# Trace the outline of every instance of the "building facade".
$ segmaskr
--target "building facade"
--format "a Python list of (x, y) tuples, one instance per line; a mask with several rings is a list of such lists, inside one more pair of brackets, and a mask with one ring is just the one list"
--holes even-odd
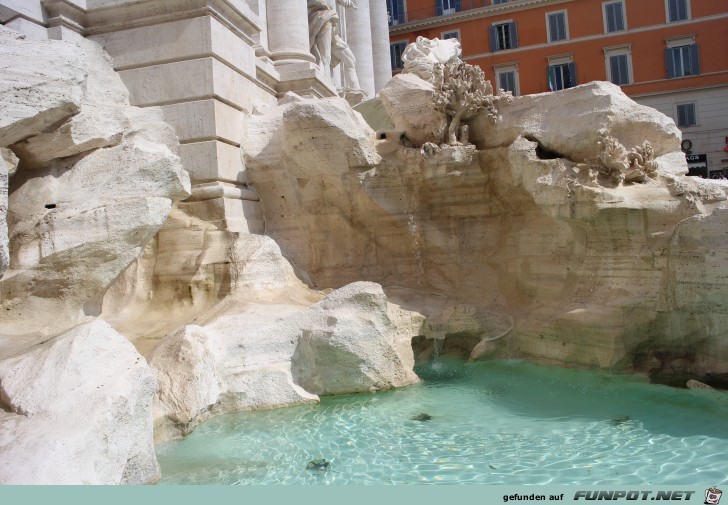
[(480, 66), (496, 88), (510, 91), (517, 95), (553, 91), (596, 80), (607, 80), (621, 86), (624, 92), (638, 102), (655, 108), (674, 119), (683, 132), (683, 149), (694, 172), (709, 177), (728, 177), (728, 18), (728, 1), (719, 0), (387, 0), (390, 28), (390, 56), (393, 72), (401, 68), (401, 55), (405, 46), (420, 36), (432, 39), (457, 37), (461, 41), (464, 61)]

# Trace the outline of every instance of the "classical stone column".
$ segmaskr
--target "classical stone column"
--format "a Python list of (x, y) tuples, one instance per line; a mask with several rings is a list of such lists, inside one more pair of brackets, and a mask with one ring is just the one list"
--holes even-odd
[(303, 61), (310, 62), (315, 62), (314, 56), (310, 53), (309, 40), (308, 13), (306, 0), (267, 0), (267, 6), (268, 49), (271, 53), (271, 59), (278, 64), (295, 63)]
[(361, 89), (367, 93), (369, 97), (373, 97), (375, 92), (372, 45), (372, 35), (369, 5), (369, 0), (355, 0), (357, 9), (349, 8), (346, 12), (346, 30), (347, 42), (353, 53), (356, 59), (356, 70)]
[(392, 77), (390, 56), (388, 16), (385, 0), (369, 0), (372, 46), (374, 79), (375, 91), (379, 91)]

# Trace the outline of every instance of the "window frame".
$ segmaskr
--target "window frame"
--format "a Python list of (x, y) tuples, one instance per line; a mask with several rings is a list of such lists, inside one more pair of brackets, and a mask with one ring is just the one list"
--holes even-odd
[[(568, 9), (561, 9), (563, 10), (551, 11), (545, 13), (547, 37), (548, 42), (550, 43), (570, 40), (569, 28), (568, 15)], [(564, 38), (558, 39), (553, 39), (552, 34), (550, 28), (550, 15), (563, 14), (564, 20)]]
[[(569, 75), (571, 83), (568, 87), (557, 88), (549, 91), (558, 91), (574, 87), (578, 85), (577, 74), (576, 75), (575, 63), (573, 59), (573, 54), (569, 54), (565, 55), (554, 56), (546, 58), (548, 59), (547, 73), (551, 77), (552, 67), (563, 66), (567, 66), (567, 69), (573, 69), (573, 76), (571, 71), (569, 71)], [(562, 82), (563, 80), (563, 71), (562, 73)], [(556, 77), (555, 73), (553, 77)]]
[[(519, 48), (517, 23), (512, 19), (508, 19), (506, 20), (501, 20), (492, 23), (489, 29), (490, 46), (491, 52), (497, 52)], [(508, 34), (508, 48), (499, 47), (500, 37), (498, 33), (498, 28), (504, 26), (508, 26), (509, 29)]]
[[(690, 128), (699, 126), (698, 115), (698, 111), (697, 102), (693, 101), (691, 102), (684, 102), (675, 104), (675, 121), (676, 125), (680, 128)], [(685, 106), (693, 106), (692, 114), (694, 122), (693, 124), (688, 124), (680, 125), (680, 108)]]
[[(695, 40), (695, 35), (690, 35), (666, 39), (665, 59), (666, 73), (666, 79), (672, 79), (693, 77), (701, 75), (699, 47)], [(681, 53), (681, 68), (682, 72), (678, 75), (675, 71), (676, 69), (675, 50), (683, 50), (687, 48), (689, 68), (689, 73), (685, 73), (685, 58)], [(672, 69), (673, 75), (670, 74)]]
[(461, 31), (458, 27), (457, 29), (453, 29), (441, 32), (440, 36), (441, 34), (440, 40), (447, 40), (445, 37), (446, 33), (447, 34), (457, 33), (456, 37), (449, 37), (452, 38), (456, 38), (460, 43), (461, 41)]
[(503, 64), (493, 65), (496, 86), (494, 86), (495, 92), (499, 94), (500, 86), (499, 87), (501, 74), (511, 73), (511, 71), (514, 75), (514, 85), (513, 96), (520, 96), (520, 79), (519, 72), (518, 63), (507, 63)]
[[(388, 19), (388, 26), (392, 27), (398, 25), (407, 23), (407, 0), (386, 0), (385, 5), (387, 9), (388, 14), (392, 19)], [(391, 17), (392, 15), (387, 4), (389, 2), (395, 4), (399, 1), (403, 2), (402, 3), (402, 7), (403, 11), (401, 14), (401, 20), (397, 19), (396, 23), (394, 17)]]
[[(447, 16), (455, 14), (462, 11), (462, 0), (435, 0), (435, 12), (436, 16)], [(445, 9), (445, 1), (450, 6), (450, 4), (454, 4), (454, 7), (449, 7), (448, 9)]]
[[(609, 0), (602, 2), (603, 23), (604, 29), (604, 34), (614, 34), (624, 32), (628, 30), (627, 14), (626, 9), (626, 4), (625, 0)], [(607, 12), (607, 6), (613, 4), (621, 4), (622, 20), (623, 28), (620, 30), (609, 31), (608, 28), (609, 28)]]
[[(635, 80), (634, 78), (632, 57), (631, 48), (631, 44), (626, 45), (607, 47), (603, 49), (605, 60), (606, 77), (608, 81), (616, 85), (622, 86), (634, 84)], [(615, 83), (612, 76), (611, 59), (613, 57), (622, 56), (624, 55), (627, 59), (627, 66), (628, 82), (619, 84)]]
[(670, 0), (665, 0), (665, 18), (667, 24), (671, 24), (690, 21), (692, 20), (691, 9), (691, 4), (690, 0), (683, 0), (686, 5), (686, 18), (672, 21), (670, 18)]
[[(404, 51), (409, 43), (408, 39), (404, 40), (390, 41), (390, 58), (391, 70), (392, 72), (399, 71), (403, 70), (404, 66), (402, 61), (402, 55)], [(403, 45), (399, 56), (400, 62), (403, 64), (399, 67), (394, 67), (394, 64), (392, 48), (398, 45)]]

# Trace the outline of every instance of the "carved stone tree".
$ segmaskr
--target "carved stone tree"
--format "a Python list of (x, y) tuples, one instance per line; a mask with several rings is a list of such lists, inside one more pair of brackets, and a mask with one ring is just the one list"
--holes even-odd
[(645, 140), (641, 146), (635, 146), (629, 153), (618, 140), (608, 135), (603, 131), (599, 131), (597, 144), (599, 148), (599, 153), (595, 161), (598, 171), (618, 184), (625, 183), (645, 182), (649, 178), (655, 179), (658, 175), (658, 164), (655, 160), (654, 151), (649, 141)]
[[(485, 111), (492, 122), (496, 121), (497, 114), (493, 104), (494, 99), (492, 86), (485, 78), (483, 71), (478, 67), (463, 62), (458, 59), (445, 64), (442, 70), (442, 75), (435, 84), (435, 90), (434, 99), (437, 110), (444, 112), (447, 116), (449, 124), (447, 134), (446, 143), (450, 145), (460, 145), (458, 138), (461, 122), (471, 119), (480, 112)], [(461, 137), (462, 143), (467, 143), (467, 138)]]

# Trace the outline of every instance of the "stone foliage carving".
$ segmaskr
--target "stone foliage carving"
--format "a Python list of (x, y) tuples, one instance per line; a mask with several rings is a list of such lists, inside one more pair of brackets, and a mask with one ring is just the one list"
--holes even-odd
[(467, 128), (460, 129), (461, 122), (472, 118), (481, 112), (485, 112), (485, 116), (494, 124), (498, 117), (494, 105), (494, 99), (492, 85), (485, 78), (483, 71), (478, 67), (463, 62), (458, 59), (445, 64), (442, 68), (442, 82), (437, 86), (433, 97), (437, 109), (447, 114), (449, 124), (445, 140), (447, 144), (454, 145), (467, 144)]
[[(344, 88), (348, 90), (360, 90), (360, 85), (355, 67), (356, 60), (352, 51), (346, 42), (341, 36), (339, 26), (340, 20), (336, 10), (332, 9), (326, 0), (307, 0), (309, 20), (309, 39), (311, 52), (322, 69), (330, 76), (332, 69), (341, 63), (344, 70)], [(353, 0), (336, 0), (339, 4), (345, 7), (357, 8)]]
[(597, 161), (601, 173), (618, 183), (623, 180), (623, 174), (627, 171), (626, 154), (626, 150), (619, 141), (613, 137), (607, 136), (605, 132), (599, 132), (597, 143), (599, 150)]
[(430, 83), (437, 85), (442, 75), (442, 66), (448, 62), (459, 61), (462, 51), (460, 42), (456, 39), (440, 40), (436, 38), (431, 40), (421, 36), (416, 39), (416, 42), (409, 44), (405, 49), (402, 55), (402, 60), (404, 68), (402, 73), (411, 73)]
[(654, 151), (649, 141), (645, 140), (641, 145), (634, 148), (627, 152), (624, 146), (615, 138), (607, 135), (605, 131), (599, 131), (597, 143), (599, 151), (596, 161), (600, 172), (618, 184), (622, 183), (644, 182), (649, 178), (657, 178), (657, 163), (655, 159)]
[(633, 148), (627, 156), (629, 167), (625, 180), (627, 182), (643, 182), (648, 178), (656, 178), (658, 165), (654, 158), (654, 151), (649, 141), (645, 140), (642, 145)]

